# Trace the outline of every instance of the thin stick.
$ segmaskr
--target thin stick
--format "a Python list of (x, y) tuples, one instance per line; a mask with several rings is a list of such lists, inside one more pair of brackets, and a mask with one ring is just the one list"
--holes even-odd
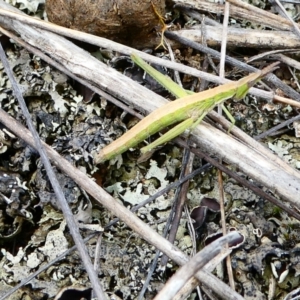
[(26, 49), (38, 56), (46, 62), (67, 75), (93, 91), (99, 95), (103, 97), (112, 103), (123, 109), (125, 111), (140, 119), (142, 119), (144, 116), (135, 111), (109, 94), (95, 86), (86, 80), (78, 77), (71, 72), (63, 66), (48, 56), (38, 49), (32, 46), (21, 39), (11, 32), (5, 29), (0, 26), (0, 32), (9, 37)]
[(136, 53), (142, 58), (150, 63), (157, 64), (175, 70), (179, 71), (186, 74), (192, 75), (196, 77), (204, 78), (209, 81), (221, 84), (228, 81), (221, 80), (218, 76), (199, 71), (194, 68), (183, 65), (179, 63), (173, 62), (160, 58), (121, 44), (103, 38), (79, 31), (67, 28), (48, 22), (43, 21), (26, 15), (25, 14), (17, 13), (0, 8), (0, 15), (6, 17), (22, 22), (22, 23), (37, 27), (51, 32), (94, 45), (103, 48), (105, 48), (128, 55), (131, 55), (132, 53)]
[[(179, 225), (183, 209), (184, 204), (185, 204), (187, 192), (189, 184), (189, 181), (187, 181), (176, 191), (176, 195), (171, 212), (172, 220), (170, 231), (168, 238), (168, 240), (172, 243), (174, 243)], [(184, 151), (183, 167), (181, 172), (180, 177), (183, 177), (190, 173), (191, 168), (192, 166), (190, 156), (190, 152), (187, 148)], [(161, 265), (162, 267), (166, 266), (166, 265), (168, 261), (168, 257), (164, 254), (161, 259)]]
[(225, 78), (225, 64), (226, 56), (227, 38), (228, 25), (229, 15), (229, 3), (227, 2), (225, 3), (224, 12), (223, 28), (222, 33), (222, 40), (220, 58), (220, 71), (219, 73), (220, 77)]
[[(112, 197), (85, 174), (76, 168), (69, 162), (61, 156), (49, 146), (43, 143), (49, 157), (55, 164), (60, 169), (69, 176), (92, 196), (96, 200), (127, 224), (131, 228), (147, 241), (165, 253), (173, 260), (180, 265), (184, 264), (190, 259), (175, 246), (167, 241), (151, 228), (121, 204)], [(225, 284), (210, 273), (204, 270), (196, 273), (196, 278), (198, 279), (208, 286), (223, 298), (239, 300), (244, 299), (239, 294), (232, 290)], [(6, 126), (15, 134), (24, 140), (24, 141), (35, 149), (35, 145), (30, 132), (1, 109), (0, 110), (0, 121)]]
[[(34, 26), (84, 42), (129, 55), (136, 53), (142, 58), (148, 62), (161, 65), (196, 77), (205, 78), (206, 80), (220, 84), (228, 82), (228, 80), (221, 79), (217, 76), (212, 75), (181, 64), (162, 59), (137, 50), (106, 39), (82, 32), (70, 29), (36, 19), (25, 15), (0, 8), (0, 15), (14, 19), (29, 25)], [(282, 90), (293, 99), (300, 99), (300, 94), (297, 93), (287, 85), (283, 85), (279, 80), (272, 76), (271, 77), (267, 77), (269, 81), (275, 80), (274, 85)], [(230, 57), (225, 59), (230, 63), (248, 72), (257, 72), (257, 69)], [(251, 88), (249, 92), (254, 95), (270, 100), (273, 100), (273, 93), (268, 92), (253, 88)], [(204, 47), (198, 50), (207, 49), (206, 53), (210, 53), (213, 57), (219, 57), (219, 52), (212, 49)], [(171, 38), (176, 37), (170, 32), (166, 31), (164, 36), (171, 36)], [(181, 38), (180, 42), (187, 40)], [(194, 43), (190, 45), (198, 45), (200, 44)]]
[(275, 1), (275, 2), (281, 10), (286, 18), (290, 21), (292, 25), (294, 30), (293, 30), (298, 36), (299, 38), (300, 36), (300, 30), (298, 26), (293, 20), (282, 5), (278, 0), (272, 0), (271, 3)]
[[(227, 168), (216, 161), (204, 153), (197, 149), (189, 149), (193, 152), (198, 156), (205, 159), (208, 162), (233, 178), (244, 186), (248, 188), (265, 199), (269, 201), (275, 205), (281, 208), (289, 214), (300, 221), (300, 216), (295, 210), (290, 208), (285, 205), (280, 201), (268, 194), (263, 191), (251, 182), (245, 180), (236, 174), (232, 172)], [(179, 144), (185, 147), (189, 147), (187, 143), (186, 143), (182, 140), (178, 141)]]
[(228, 0), (231, 4), (237, 8), (241, 8), (242, 10), (242, 14), (238, 17), (241, 17), (241, 15), (246, 16), (257, 18), (257, 22), (259, 20), (258, 24), (261, 24), (263, 19), (264, 20), (264, 24), (268, 25), (267, 24), (273, 28), (277, 28), (280, 30), (291, 30), (293, 26), (290, 21), (282, 17), (269, 12), (254, 6), (241, 0)]
[(153, 300), (171, 300), (176, 294), (188, 281), (192, 276), (214, 257), (221, 252), (224, 245), (232, 241), (237, 241), (241, 236), (236, 232), (232, 232), (217, 240), (207, 246), (193, 257), (190, 261), (178, 270), (168, 281), (163, 288), (159, 293)]
[[(207, 48), (200, 44), (189, 40), (185, 38), (181, 37), (177, 34), (173, 32), (169, 31), (165, 32), (166, 37), (176, 40), (182, 43), (183, 44), (198, 50), (205, 53), (208, 53), (214, 57), (218, 59), (220, 59), (220, 54), (218, 51), (208, 48)], [(268, 74), (265, 78), (268, 82), (268, 83), (273, 85), (274, 87), (279, 88), (287, 95), (292, 98), (297, 100), (300, 101), (300, 97), (299, 93), (295, 92), (295, 90), (290, 87), (282, 82), (280, 79), (273, 74)], [(256, 72), (259, 71), (255, 68), (233, 58), (228, 56), (226, 56), (226, 61), (234, 66), (241, 68), (250, 72)]]
[[(284, 53), (295, 53), (299, 52), (299, 49), (295, 48), (296, 49), (283, 49), (273, 50), (261, 53), (260, 53), (249, 58), (247, 58), (246, 62), (249, 63), (254, 61), (259, 60), (266, 58), (273, 57), (277, 57), (277, 55)], [(273, 59), (278, 60), (282, 61), (282, 60), (275, 58)], [(298, 63), (300, 62), (294, 61)]]
[(264, 132), (258, 135), (253, 137), (255, 140), (259, 140), (271, 135), (272, 135), (282, 128), (283, 128), (294, 122), (298, 120), (300, 120), (300, 115), (298, 115), (294, 117), (279, 124)]
[[(4, 300), (8, 298), (12, 294), (20, 288), (29, 282), (51, 266), (64, 258), (76, 249), (76, 246), (74, 246), (64, 252), (47, 264), (42, 266), (37, 271), (30, 275), (8, 291), (1, 296), (0, 300)], [(206, 164), (206, 165), (194, 171), (180, 180), (174, 182), (163, 189), (157, 192), (153, 195), (144, 201), (135, 206), (131, 210), (131, 212), (135, 212), (140, 208), (153, 201), (160, 196), (166, 193), (170, 190), (201, 173), (205, 172), (209, 167), (210, 169), (210, 164)], [(119, 221), (119, 218), (115, 218), (108, 223), (104, 228), (106, 230), (108, 229)], [(98, 231), (97, 233), (93, 233), (89, 236), (83, 240), (85, 244), (91, 239), (97, 235), (99, 235)], [(159, 253), (160, 255), (160, 250)], [(95, 258), (96, 260), (96, 255)]]
[(12, 85), (13, 90), (15, 95), (18, 100), (19, 104), (26, 119), (27, 125), (32, 133), (35, 147), (38, 151), (54, 191), (59, 202), (70, 231), (77, 248), (82, 261), (85, 267), (92, 284), (92, 286), (98, 298), (98, 299), (105, 300), (106, 298), (99, 281), (96, 273), (93, 268), (87, 249), (79, 232), (78, 225), (70, 208), (66, 200), (61, 187), (55, 174), (50, 163), (38, 134), (34, 126), (29, 112), (19, 87), (14, 77), (3, 49), (0, 42), (0, 55), (2, 63)]
[[(229, 13), (230, 5), (227, 1), (225, 2), (224, 13), (223, 27), (222, 38), (221, 52), (220, 65), (220, 76), (225, 78), (225, 63), (226, 51), (228, 31), (228, 27)], [(224, 237), (227, 233), (225, 214), (224, 191), (222, 171), (218, 168), (218, 176), (219, 190), (220, 200), (221, 222), (223, 235)], [(232, 271), (230, 255), (226, 256), (226, 262), (227, 272), (229, 280), (229, 283), (232, 289), (235, 290), (235, 285), (233, 277), (233, 271)], [(222, 107), (220, 104), (218, 107), (218, 113), (222, 115)], [(220, 158), (220, 164), (222, 164), (222, 160)], [(228, 247), (227, 243), (224, 247)]]

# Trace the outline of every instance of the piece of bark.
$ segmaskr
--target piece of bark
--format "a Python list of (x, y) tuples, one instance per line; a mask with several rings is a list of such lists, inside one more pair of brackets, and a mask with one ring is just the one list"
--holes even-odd
[[(258, 27), (264, 26), (279, 30), (292, 30), (293, 27), (290, 21), (282, 17), (269, 12), (244, 2), (240, 0), (229, 0), (227, 1), (233, 5), (230, 5), (230, 17), (239, 19), (243, 20), (247, 20), (256, 24), (260, 26)], [(224, 14), (224, 4), (214, 3), (210, 1), (206, 0), (173, 0), (178, 8), (187, 6), (187, 7), (195, 9), (204, 12), (219, 14)]]
[(140, 42), (145, 41), (151, 37), (155, 37), (154, 27), (159, 26), (159, 19), (151, 3), (151, 1), (159, 14), (163, 16), (165, 12), (165, 0), (118, 0), (114, 1), (108, 0), (46, 0), (46, 10), (49, 21), (56, 24), (69, 28), (74, 29), (110, 39), (127, 45), (131, 45), (138, 41)]
[[(249, 29), (236, 28), (228, 27), (227, 36), (227, 47), (239, 47), (261, 49), (287, 49), (296, 48), (300, 46), (300, 40), (298, 36), (291, 32), (285, 31), (269, 31)], [(206, 41), (209, 46), (220, 46), (222, 42), (222, 28), (206, 25), (205, 28), (206, 32), (205, 35)], [(196, 42), (201, 43), (202, 37), (202, 33), (198, 25), (192, 28), (187, 30), (180, 30), (175, 32), (181, 36)], [(172, 42), (172, 46), (174, 46), (175, 42)]]

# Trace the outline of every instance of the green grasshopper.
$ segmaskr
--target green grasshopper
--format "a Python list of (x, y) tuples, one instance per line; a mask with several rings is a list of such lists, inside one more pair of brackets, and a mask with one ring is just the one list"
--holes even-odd
[[(143, 69), (176, 97), (179, 98), (162, 106), (154, 111), (143, 119), (121, 137), (99, 151), (94, 158), (96, 164), (109, 160), (135, 146), (145, 139), (172, 124), (179, 123), (162, 136), (152, 143), (141, 149), (141, 153), (145, 153), (164, 143), (165, 143), (178, 136), (188, 129), (193, 130), (214, 107), (225, 102), (228, 98), (233, 98), (236, 100), (240, 100), (245, 97), (251, 87), (267, 74), (278, 68), (279, 61), (272, 64), (257, 73), (253, 73), (235, 82), (231, 82), (199, 93), (193, 93), (182, 88), (170, 79), (153, 68), (137, 55), (132, 54), (131, 59)], [(227, 116), (229, 113), (222, 104), (222, 106)], [(231, 120), (233, 121), (232, 115)]]

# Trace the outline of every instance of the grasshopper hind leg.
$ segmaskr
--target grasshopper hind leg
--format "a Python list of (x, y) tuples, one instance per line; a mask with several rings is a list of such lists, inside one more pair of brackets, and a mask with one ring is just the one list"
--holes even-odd
[(227, 133), (231, 133), (230, 132), (235, 124), (235, 120), (231, 113), (230, 113), (226, 107), (222, 104), (222, 108), (225, 114), (226, 114), (228, 118), (231, 122), (232, 123), (229, 128), (227, 132)]
[(158, 146), (167, 142), (183, 133), (185, 130), (193, 126), (194, 122), (194, 120), (193, 118), (189, 118), (184, 121), (180, 123), (171, 129), (166, 133), (162, 136), (150, 144), (142, 148), (141, 151), (143, 153), (150, 151)]

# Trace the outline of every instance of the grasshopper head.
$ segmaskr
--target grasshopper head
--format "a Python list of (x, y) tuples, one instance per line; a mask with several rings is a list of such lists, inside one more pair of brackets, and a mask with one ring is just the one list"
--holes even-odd
[(241, 79), (237, 82), (237, 88), (236, 93), (234, 97), (235, 100), (240, 100), (244, 98), (248, 92), (250, 88), (254, 86), (261, 78), (261, 73), (253, 73)]
[(248, 92), (248, 90), (252, 87), (266, 75), (270, 73), (279, 68), (279, 66), (280, 62), (274, 62), (260, 71), (256, 73), (253, 73), (241, 79), (237, 82), (237, 86), (235, 98), (236, 100), (240, 100), (245, 97), (245, 96)]

